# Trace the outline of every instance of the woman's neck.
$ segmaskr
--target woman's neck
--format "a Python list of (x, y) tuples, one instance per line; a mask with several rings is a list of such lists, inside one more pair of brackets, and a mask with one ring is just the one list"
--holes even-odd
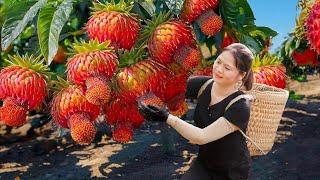
[(234, 85), (228, 86), (224, 86), (215, 82), (214, 82), (212, 86), (212, 93), (213, 93), (216, 95), (214, 96), (225, 97), (239, 90), (237, 89), (236, 89)]

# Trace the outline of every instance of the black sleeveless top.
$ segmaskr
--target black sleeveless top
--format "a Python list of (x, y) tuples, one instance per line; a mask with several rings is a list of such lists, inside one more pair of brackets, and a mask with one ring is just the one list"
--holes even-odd
[[(199, 97), (193, 118), (197, 127), (204, 128), (223, 116), (230, 122), (239, 127), (244, 133), (246, 130), (250, 115), (250, 105), (249, 101), (245, 99), (241, 99), (230, 106), (228, 110), (225, 112), (226, 107), (230, 101), (239, 95), (244, 94), (242, 91), (236, 91), (219, 102), (210, 106), (211, 96), (211, 90), (213, 82), (211, 82), (205, 89)], [(240, 131), (235, 131), (218, 140), (203, 145), (199, 145), (199, 151), (198, 158), (206, 168), (214, 170), (234, 168), (239, 165), (250, 161), (250, 156), (247, 148), (246, 141)], [(205, 82), (211, 78), (206, 76), (196, 76), (198, 77), (193, 77), (188, 80), (186, 98), (192, 99), (196, 99), (199, 89)]]

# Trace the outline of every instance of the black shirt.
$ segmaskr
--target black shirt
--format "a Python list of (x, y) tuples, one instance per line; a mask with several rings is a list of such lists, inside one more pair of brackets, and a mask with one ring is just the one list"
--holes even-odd
[[(250, 113), (250, 105), (247, 99), (241, 99), (230, 106), (228, 110), (225, 112), (226, 107), (230, 101), (239, 95), (244, 94), (242, 91), (236, 91), (219, 102), (210, 106), (212, 82), (207, 86), (198, 99), (193, 118), (197, 127), (204, 128), (223, 116), (230, 122), (239, 127), (245, 133), (249, 119)], [(250, 158), (245, 139), (239, 131), (234, 132), (229, 134), (220, 139), (203, 145), (199, 145), (199, 150), (198, 159), (209, 169), (215, 170), (224, 169), (229, 169), (245, 162), (249, 162), (249, 158)], [(188, 79), (186, 97), (190, 99), (196, 99), (200, 88), (205, 82), (211, 78), (207, 76), (196, 76)]]

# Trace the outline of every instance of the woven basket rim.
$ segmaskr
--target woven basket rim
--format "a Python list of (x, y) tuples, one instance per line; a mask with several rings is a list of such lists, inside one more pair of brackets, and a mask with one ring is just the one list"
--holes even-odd
[(272, 86), (270, 86), (265, 84), (257, 83), (253, 83), (253, 86), (251, 90), (247, 91), (244, 92), (256, 91), (255, 92), (255, 93), (257, 92), (261, 94), (267, 93), (270, 94), (270, 93), (275, 94), (279, 94), (284, 95), (282, 94), (289, 95), (289, 91), (284, 89), (279, 88)]

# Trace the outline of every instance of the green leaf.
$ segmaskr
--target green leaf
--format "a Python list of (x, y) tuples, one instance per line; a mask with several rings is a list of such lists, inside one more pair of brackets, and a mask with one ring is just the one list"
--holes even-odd
[(291, 37), (285, 41), (284, 50), (285, 50), (285, 54), (288, 55), (289, 53), (289, 49), (294, 39), (292, 38), (294, 37)]
[(19, 35), (24, 29), (29, 22), (35, 17), (39, 10), (41, 8), (45, 5), (47, 1), (45, 0), (40, 0), (38, 1), (32, 0), (24, 1), (14, 1), (11, 5), (6, 11), (6, 16), (7, 18), (4, 23), (1, 32), (1, 45), (2, 49), (6, 49)]
[(147, 12), (150, 17), (152, 17), (152, 16), (155, 12), (155, 4), (154, 6), (153, 2), (148, 2), (144, 1), (146, 2), (140, 2), (139, 5)]
[(256, 54), (257, 54), (262, 50), (263, 46), (256, 40), (253, 37), (243, 34), (239, 36), (241, 37), (239, 38), (240, 42), (248, 46), (253, 53)]
[(64, 0), (56, 9), (53, 3), (48, 4), (40, 11), (38, 19), (38, 33), (41, 51), (43, 55), (47, 61), (47, 65), (51, 63), (58, 49), (59, 37), (62, 29), (65, 24), (69, 18), (70, 14), (72, 10), (73, 6), (72, 0)]
[(225, 1), (220, 1), (220, 5), (219, 9), (223, 20), (229, 28), (233, 28), (239, 31), (242, 31), (243, 27), (250, 25), (254, 25), (254, 21), (255, 19), (252, 11), (249, 4), (248, 4), (247, 0), (223, 0)]
[(177, 16), (180, 12), (182, 8), (184, 1), (185, 0), (165, 0), (165, 2), (170, 10), (171, 11), (175, 14), (177, 14)]
[(166, 12), (170, 11), (170, 10), (166, 3), (162, 0), (154, 0), (155, 9), (155, 13), (158, 14), (161, 12)]
[(260, 37), (264, 40), (268, 39), (266, 38), (274, 37), (278, 34), (277, 32), (268, 27), (258, 26), (250, 26), (252, 27), (247, 27), (245, 28), (245, 32), (249, 34), (250, 36), (255, 37)]
[(131, 11), (134, 12), (134, 13), (139, 15), (141, 19), (151, 19), (152, 17), (153, 12), (154, 14), (154, 10), (151, 15), (150, 13), (152, 12), (149, 13), (148, 10), (145, 9), (140, 3), (141, 2), (135, 3), (134, 3), (133, 7)]

